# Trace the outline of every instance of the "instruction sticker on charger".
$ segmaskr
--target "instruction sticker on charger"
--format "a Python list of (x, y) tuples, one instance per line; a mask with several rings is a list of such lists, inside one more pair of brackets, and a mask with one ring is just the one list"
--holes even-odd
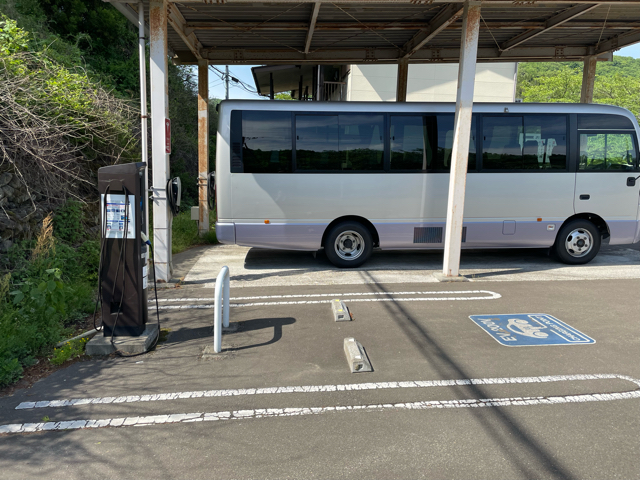
[(473, 315), (469, 318), (503, 346), (538, 346), (580, 344), (594, 344), (595, 340), (549, 314), (499, 314), (497, 315)]
[(101, 225), (103, 229), (103, 234), (105, 238), (124, 238), (125, 234), (125, 226), (126, 228), (126, 237), (129, 239), (135, 239), (135, 195), (128, 195), (128, 203), (124, 194), (110, 194), (106, 195), (106, 206), (105, 203), (105, 196), (103, 193), (101, 196)]

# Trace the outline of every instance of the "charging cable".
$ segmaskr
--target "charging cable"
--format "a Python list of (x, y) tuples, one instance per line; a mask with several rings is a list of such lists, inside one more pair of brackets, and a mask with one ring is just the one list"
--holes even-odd
[[(143, 243), (147, 245), (153, 265), (154, 281), (154, 290), (156, 303), (157, 323), (158, 328), (156, 338), (154, 342), (147, 351), (135, 354), (126, 354), (120, 351), (116, 346), (114, 342), (114, 335), (123, 302), (125, 287), (125, 272), (126, 268), (123, 265), (123, 277), (122, 292), (120, 302), (112, 330), (111, 343), (115, 350), (115, 353), (122, 357), (136, 357), (147, 353), (155, 348), (159, 341), (161, 327), (159, 315), (159, 310), (157, 294), (155, 263), (153, 259), (150, 239), (142, 232), (140, 232)], [(124, 242), (123, 249), (125, 253), (125, 264), (126, 266), (126, 242), (128, 234), (129, 210), (129, 193), (125, 186), (124, 190), (125, 194), (125, 219), (123, 240)], [(117, 278), (118, 268), (116, 271), (116, 280)]]
[(101, 238), (101, 242), (99, 258), (98, 279), (98, 292), (94, 308), (93, 319), (93, 323), (94, 329), (98, 331), (102, 330), (103, 326), (102, 324), (98, 327), (96, 324), (96, 317), (99, 303), (102, 296), (102, 271), (104, 264), (103, 258), (104, 256), (104, 249), (106, 242), (107, 207), (108, 201), (108, 197), (110, 189), (110, 185), (108, 185), (104, 194), (104, 200), (102, 208)]

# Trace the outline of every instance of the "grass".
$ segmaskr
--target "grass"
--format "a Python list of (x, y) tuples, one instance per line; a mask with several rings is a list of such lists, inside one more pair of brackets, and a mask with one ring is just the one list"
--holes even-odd
[(172, 253), (176, 254), (186, 250), (194, 246), (212, 244), (218, 243), (213, 225), (215, 224), (215, 216), (214, 212), (210, 212), (210, 230), (201, 238), (198, 232), (198, 222), (190, 219), (190, 211), (183, 211), (173, 218), (172, 231)]
[(52, 346), (69, 334), (73, 324), (93, 310), (99, 248), (87, 241), (77, 247), (59, 241), (53, 236), (52, 215), (43, 220), (43, 226), (36, 241), (25, 241), (14, 244), (6, 255), (0, 258), (0, 388), (21, 379), (24, 369), (37, 363), (37, 357), (54, 355), (52, 363), (61, 363), (80, 354), (84, 344), (70, 344), (61, 349), (54, 350)]

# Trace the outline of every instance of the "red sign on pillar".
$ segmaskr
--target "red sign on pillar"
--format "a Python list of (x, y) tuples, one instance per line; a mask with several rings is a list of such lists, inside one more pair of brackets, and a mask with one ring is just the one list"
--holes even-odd
[(170, 119), (165, 119), (165, 153), (170, 155), (171, 151), (171, 123)]

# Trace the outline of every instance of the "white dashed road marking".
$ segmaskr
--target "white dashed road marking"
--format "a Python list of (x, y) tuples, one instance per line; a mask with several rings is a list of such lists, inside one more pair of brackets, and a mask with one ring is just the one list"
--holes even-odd
[(15, 410), (41, 408), (66, 407), (75, 405), (148, 402), (173, 400), (208, 397), (219, 397), (295, 393), (318, 393), (342, 391), (360, 391), (382, 389), (421, 388), (474, 385), (519, 384), (610, 379), (619, 379), (629, 381), (640, 385), (639, 381), (630, 377), (614, 374), (580, 374), (572, 375), (471, 379), (419, 381), (389, 382), (365, 383), (328, 385), (291, 386), (254, 388), (206, 390), (142, 395), (99, 397), (62, 400), (49, 400), (33, 402), (21, 402)]
[[(412, 402), (408, 403), (353, 405), (321, 407), (305, 407), (253, 409), (204, 413), (187, 413), (129, 417), (93, 420), (76, 420), (57, 422), (14, 424), (0, 426), (0, 434), (22, 433), (45, 431), (69, 430), (108, 427), (135, 426), (144, 426), (158, 424), (181, 423), (209, 421), (314, 415), (332, 412), (352, 411), (419, 410), (441, 408), (470, 408), (567, 404), (565, 403), (597, 402), (640, 398), (640, 390), (626, 392), (605, 394), (586, 394), (566, 396), (508, 397), (502, 398)], [(640, 381), (620, 376), (613, 376), (630, 380), (640, 386)]]

